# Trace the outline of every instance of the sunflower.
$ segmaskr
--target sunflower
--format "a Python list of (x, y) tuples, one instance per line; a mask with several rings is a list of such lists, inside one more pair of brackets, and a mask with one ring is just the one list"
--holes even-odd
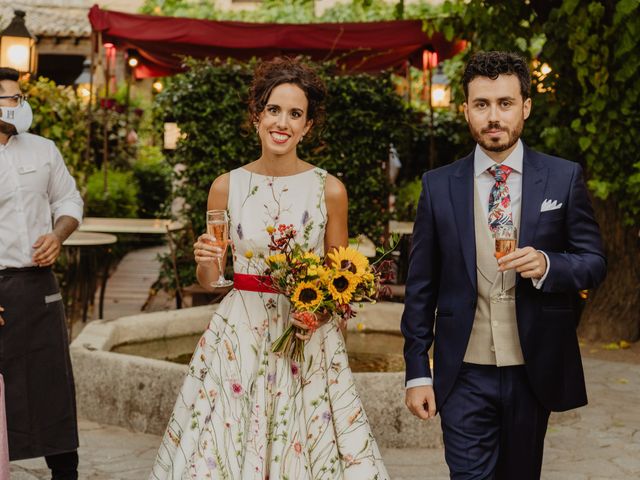
[(315, 277), (316, 276), (320, 278), (322, 280), (324, 280), (327, 274), (327, 272), (325, 268), (321, 265), (310, 265), (307, 270), (307, 276)]
[(333, 299), (340, 303), (348, 303), (350, 302), (359, 282), (357, 276), (346, 270), (341, 270), (337, 271), (334, 271), (332, 275), (328, 278), (327, 287)]
[(357, 276), (361, 276), (368, 272), (369, 266), (369, 261), (363, 254), (353, 248), (349, 247), (345, 248), (342, 246), (327, 255), (335, 268), (342, 270), (346, 270)]
[(298, 284), (291, 299), (295, 305), (296, 309), (306, 311), (311, 310), (322, 302), (322, 292), (311, 282), (303, 282)]
[(274, 265), (275, 264), (280, 264), (285, 262), (286, 258), (285, 254), (279, 253), (278, 253), (265, 258), (265, 262), (270, 266)]
[(312, 252), (304, 252), (303, 256), (301, 257), (305, 260), (309, 260), (313, 263), (317, 264), (321, 263), (321, 260), (319, 256)]

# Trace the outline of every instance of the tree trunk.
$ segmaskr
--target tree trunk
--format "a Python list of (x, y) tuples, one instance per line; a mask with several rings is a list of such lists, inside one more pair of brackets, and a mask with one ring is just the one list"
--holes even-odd
[(601, 228), (608, 265), (606, 279), (600, 287), (591, 291), (582, 315), (579, 331), (580, 335), (590, 340), (599, 340), (616, 341), (620, 340), (637, 341), (640, 337), (640, 242), (638, 226), (626, 226), (623, 222), (623, 215), (614, 199), (605, 201), (594, 199), (594, 206), (596, 217)]

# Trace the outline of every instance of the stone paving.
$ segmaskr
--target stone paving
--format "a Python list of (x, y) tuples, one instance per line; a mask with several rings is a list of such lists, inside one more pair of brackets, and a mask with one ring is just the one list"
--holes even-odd
[[(570, 415), (559, 416), (552, 420), (547, 436), (542, 478), (546, 480), (615, 480), (640, 479), (640, 368), (634, 364), (584, 359), (590, 404)], [(80, 479), (85, 480), (146, 480), (160, 440), (158, 436), (130, 432), (121, 428), (80, 420), (81, 450)], [(444, 480), (448, 478), (442, 449), (383, 449), (382, 453), (392, 480)], [(12, 480), (48, 480), (47, 470), (43, 458), (12, 463)]]

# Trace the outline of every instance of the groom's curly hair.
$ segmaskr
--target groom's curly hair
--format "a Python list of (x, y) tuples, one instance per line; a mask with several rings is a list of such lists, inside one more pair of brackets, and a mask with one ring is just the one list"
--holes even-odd
[(249, 92), (249, 105), (250, 121), (254, 123), (258, 122), (261, 114), (264, 110), (274, 88), (282, 84), (290, 83), (298, 86), (305, 94), (308, 101), (307, 120), (312, 120), (314, 129), (318, 129), (324, 119), (325, 113), (324, 101), (327, 94), (326, 87), (314, 68), (299, 59), (284, 57), (278, 57), (271, 60), (262, 62), (255, 69), (252, 83)]
[(515, 53), (498, 51), (490, 51), (488, 52), (478, 52), (473, 55), (466, 66), (463, 75), (462, 80), (465, 98), (468, 98), (468, 85), (475, 77), (487, 77), (494, 80), (500, 75), (516, 75), (520, 83), (520, 88), (523, 101), (530, 97), (531, 79), (530, 71), (526, 60), (521, 56)]

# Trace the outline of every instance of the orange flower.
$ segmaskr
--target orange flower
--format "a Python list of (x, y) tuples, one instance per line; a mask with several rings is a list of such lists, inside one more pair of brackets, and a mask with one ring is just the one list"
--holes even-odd
[(231, 345), (229, 341), (225, 339), (224, 342), (227, 352), (228, 360), (234, 361), (236, 358)]
[(349, 417), (348, 420), (348, 424), (350, 425), (354, 423), (355, 421), (360, 415), (362, 411), (362, 407), (358, 407), (354, 413), (354, 414)]

